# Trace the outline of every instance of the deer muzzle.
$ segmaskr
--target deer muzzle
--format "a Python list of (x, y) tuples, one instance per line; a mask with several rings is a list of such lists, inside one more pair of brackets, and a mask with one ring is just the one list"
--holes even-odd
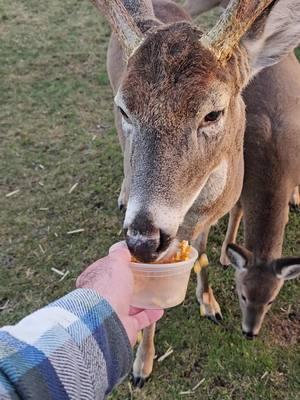
[(146, 212), (138, 212), (128, 228), (125, 227), (126, 241), (131, 254), (139, 260), (143, 262), (151, 262), (156, 260), (162, 252), (164, 252), (169, 246), (172, 240), (170, 236), (154, 224), (154, 222), (150, 215)]

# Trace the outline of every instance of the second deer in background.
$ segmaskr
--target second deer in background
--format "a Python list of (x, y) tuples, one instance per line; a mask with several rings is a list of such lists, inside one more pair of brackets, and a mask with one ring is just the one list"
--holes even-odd
[[(289, 203), (299, 207), (300, 161), (300, 66), (293, 51), (277, 64), (262, 70), (249, 84), (243, 94), (246, 105), (246, 127), (244, 143), (244, 154), (245, 168), (242, 194), (239, 201), (230, 213), (230, 217), (226, 237), (222, 247), (221, 264), (227, 265), (231, 262), (236, 270), (236, 284), (243, 317), (242, 329), (247, 338), (252, 338), (258, 334), (265, 315), (277, 295), (285, 280), (297, 277), (300, 273), (300, 258), (281, 258), (285, 227), (288, 221)], [(224, 5), (227, 1), (204, 0), (200, 1), (186, 0), (185, 9), (194, 16), (217, 5)], [(244, 220), (245, 247), (227, 245), (235, 241), (242, 216)], [(296, 16), (295, 10), (290, 8), (291, 22)], [(289, 4), (282, 2), (282, 7), (288, 9)]]
[[(245, 246), (248, 251), (239, 247), (227, 250), (230, 260), (236, 269), (237, 289), (243, 315), (243, 332), (249, 338), (256, 336), (260, 330), (263, 319), (282, 286), (284, 279), (292, 279), (300, 274), (300, 259), (281, 259), (285, 227), (288, 220), (290, 194), (296, 194), (300, 180), (300, 66), (293, 52), (279, 63), (262, 71), (253, 80), (244, 93), (247, 111), (244, 150), (245, 167), (243, 188), (240, 200), (230, 213), (228, 229), (222, 248), (221, 263), (226, 266), (229, 262), (226, 253), (227, 244), (235, 241), (240, 222), (243, 216)], [(240, 263), (236, 259), (245, 260)], [(298, 251), (300, 256), (300, 245)]]

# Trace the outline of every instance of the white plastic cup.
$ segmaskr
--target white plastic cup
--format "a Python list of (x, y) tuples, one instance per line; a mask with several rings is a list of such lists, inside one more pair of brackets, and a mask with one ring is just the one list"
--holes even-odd
[(192, 268), (198, 256), (197, 249), (191, 248), (189, 260), (171, 263), (161, 264), (147, 264), (132, 262), (130, 266), (134, 276), (134, 291), (131, 305), (135, 307), (146, 309), (165, 309), (173, 307), (183, 302), (185, 298)]

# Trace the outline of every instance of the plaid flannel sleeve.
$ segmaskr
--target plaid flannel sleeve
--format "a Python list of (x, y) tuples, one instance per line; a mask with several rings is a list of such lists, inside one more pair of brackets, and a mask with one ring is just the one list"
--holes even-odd
[(121, 379), (127, 375), (132, 363), (132, 352), (127, 335), (119, 319), (109, 304), (94, 291), (87, 289), (77, 289), (60, 299), (26, 317), (14, 326), (7, 326), (0, 329), (0, 400), (12, 399), (57, 400), (75, 399), (86, 400), (103, 399)]

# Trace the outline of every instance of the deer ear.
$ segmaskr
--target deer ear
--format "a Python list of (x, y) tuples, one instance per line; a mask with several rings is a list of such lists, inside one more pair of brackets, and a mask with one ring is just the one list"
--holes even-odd
[(234, 244), (229, 244), (226, 249), (226, 253), (233, 267), (240, 272), (246, 270), (248, 262), (251, 256), (251, 253), (247, 250), (241, 246)]
[(288, 258), (283, 258), (279, 259), (274, 262), (275, 273), (278, 278), (281, 279), (288, 280), (293, 279), (299, 276), (300, 276), (300, 258), (298, 257), (286, 257)]
[(273, 3), (253, 25), (248, 34), (245, 35), (243, 42), (248, 52), (250, 61), (252, 76), (256, 74), (261, 70), (278, 62), (298, 45), (300, 41), (300, 4), (299, 0), (278, 0)]

